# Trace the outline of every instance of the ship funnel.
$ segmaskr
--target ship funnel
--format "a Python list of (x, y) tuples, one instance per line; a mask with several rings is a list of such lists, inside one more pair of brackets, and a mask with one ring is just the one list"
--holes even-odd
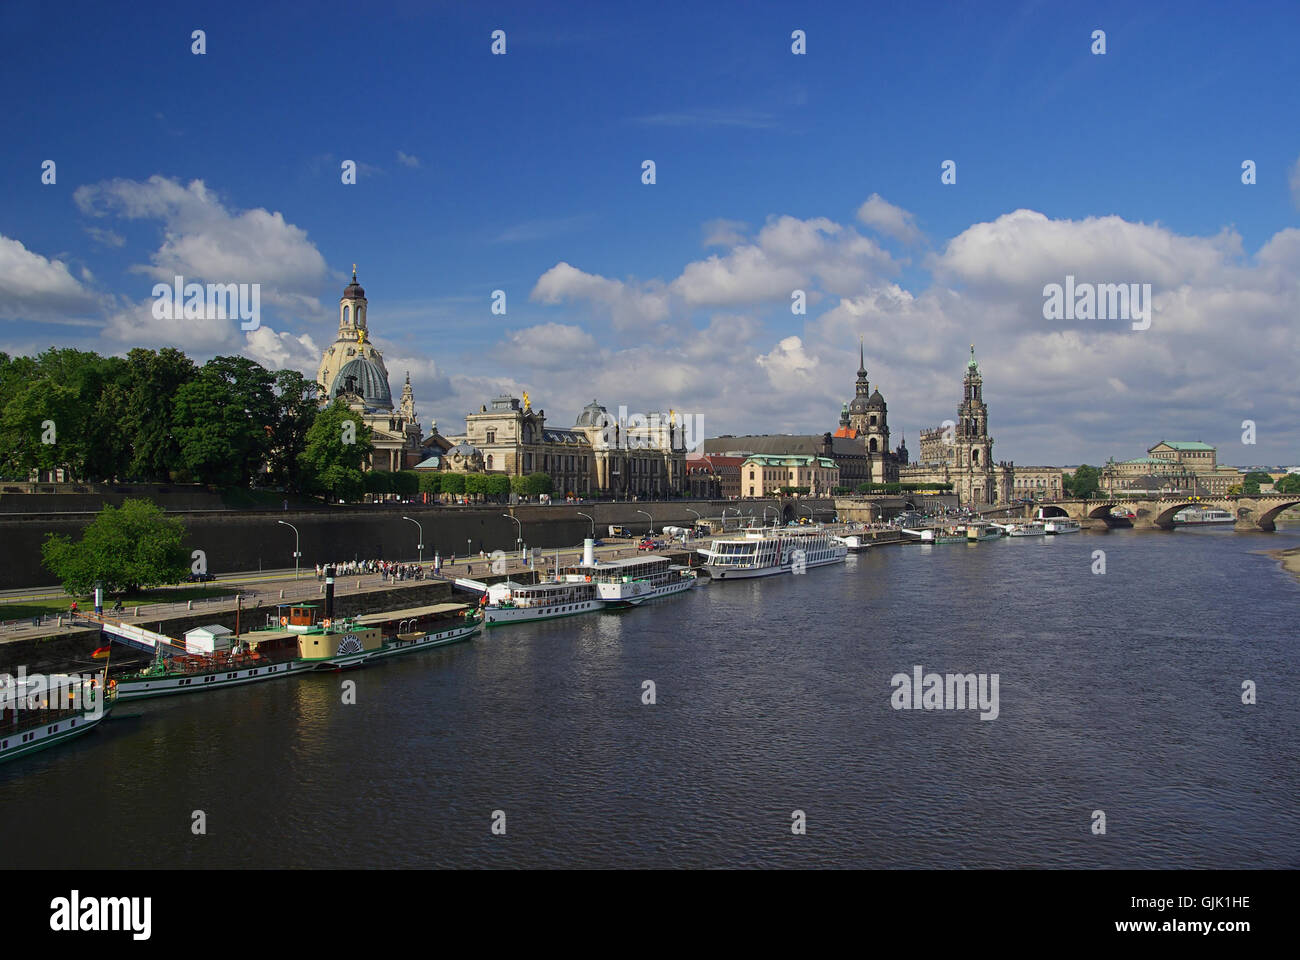
[(584, 539), (583, 560), (583, 565), (593, 565), (595, 562), (594, 547), (594, 541), (590, 538)]
[(334, 575), (335, 571), (333, 565), (327, 565), (325, 569), (325, 606), (324, 615), (325, 619), (332, 621), (334, 616)]

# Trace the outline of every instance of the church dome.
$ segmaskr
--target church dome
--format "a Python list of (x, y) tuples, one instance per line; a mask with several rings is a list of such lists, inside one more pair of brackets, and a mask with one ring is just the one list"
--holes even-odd
[(342, 299), (365, 299), (365, 290), (357, 283), (356, 269), (354, 264), (351, 283), (346, 287), (342, 295)]
[(331, 397), (337, 397), (346, 392), (350, 378), (353, 383), (353, 389), (371, 406), (392, 409), (392, 399), (389, 385), (384, 371), (369, 357), (362, 355), (351, 360), (344, 365), (335, 376), (331, 391)]
[(870, 407), (870, 403), (867, 397), (858, 394), (848, 405), (848, 412), (851, 414), (859, 414), (866, 413)]
[(885, 400), (877, 388), (872, 394), (869, 400), (869, 405), (874, 408), (880, 408), (885, 406)]
[(585, 407), (575, 422), (575, 427), (597, 427), (604, 426), (608, 420), (608, 414), (606, 408), (593, 399), (592, 403)]

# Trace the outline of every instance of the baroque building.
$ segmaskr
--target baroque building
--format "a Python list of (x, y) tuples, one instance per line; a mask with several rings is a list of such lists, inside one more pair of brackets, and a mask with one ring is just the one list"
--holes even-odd
[(339, 325), (336, 340), (323, 352), (316, 379), (323, 406), (340, 398), (372, 430), (374, 450), (367, 465), (371, 470), (396, 471), (415, 466), (421, 459), (421, 433), (408, 372), (398, 404), (394, 406), (387, 371), (381, 352), (369, 341), (366, 295), (358, 282), (354, 264), (351, 283), (344, 289), (339, 306)]
[(625, 422), (613, 416), (595, 400), (581, 411), (572, 427), (548, 426), (545, 410), (533, 410), (527, 391), (521, 398), (503, 394), (466, 417), (466, 432), (464, 437), (445, 439), (435, 433), (425, 445), (433, 454), (444, 458), (457, 446), (464, 457), (480, 457), (483, 471), (519, 475), (545, 473), (551, 477), (555, 496), (598, 496), (659, 498), (680, 495), (687, 490), (685, 455), (685, 426), (677, 424), (674, 412), (630, 416)]
[(900, 470), (900, 481), (910, 483), (952, 483), (960, 504), (974, 506), (1009, 502), (1015, 489), (1014, 465), (1010, 462), (994, 463), (992, 451), (994, 440), (988, 431), (988, 409), (982, 395), (982, 380), (972, 343), (963, 385), (964, 392), (955, 423), (922, 431), (919, 461)]
[[(878, 388), (872, 392), (865, 367), (864, 348), (860, 342), (860, 361), (853, 399), (843, 405), (837, 431), (811, 435), (774, 434), (758, 435), (725, 435), (705, 440), (702, 449), (703, 455), (743, 457), (757, 455), (823, 457), (833, 460), (838, 471), (837, 486), (852, 489), (863, 483), (886, 483), (898, 481), (900, 468), (907, 463), (909, 454), (904, 442), (891, 452), (887, 405)], [(748, 496), (748, 483), (742, 483), (741, 496)]]
[(1128, 494), (1224, 496), (1230, 487), (1241, 482), (1242, 475), (1234, 467), (1217, 465), (1217, 451), (1214, 446), (1198, 441), (1162, 441), (1148, 449), (1148, 456), (1118, 462), (1111, 458), (1100, 472), (1100, 489), (1108, 495)]

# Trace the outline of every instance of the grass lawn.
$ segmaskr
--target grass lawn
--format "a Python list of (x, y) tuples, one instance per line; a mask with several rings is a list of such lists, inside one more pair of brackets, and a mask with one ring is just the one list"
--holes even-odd
[[(223, 588), (211, 585), (187, 585), (138, 592), (121, 598), (124, 607), (143, 606), (161, 603), (173, 603), (232, 595), (235, 591), (228, 587)], [(0, 621), (27, 619), (43, 614), (55, 615), (67, 612), (71, 600), (54, 598), (11, 602), (0, 601)], [(93, 610), (93, 596), (77, 598), (80, 611)], [(105, 611), (111, 609), (117, 598), (105, 597)]]

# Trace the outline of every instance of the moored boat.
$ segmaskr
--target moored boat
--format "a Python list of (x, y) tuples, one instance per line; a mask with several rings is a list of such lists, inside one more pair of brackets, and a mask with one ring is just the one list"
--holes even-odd
[(92, 730), (109, 715), (114, 701), (113, 689), (102, 673), (93, 675), (38, 675), (0, 676), (0, 763), (58, 745)]
[(548, 580), (533, 584), (523, 584), (509, 580), (489, 586), (481, 602), (484, 627), (491, 627), (571, 616), (600, 610), (604, 605), (598, 595), (596, 583), (584, 580), (579, 582)]
[(683, 592), (692, 588), (696, 582), (695, 572), (685, 566), (673, 563), (667, 557), (650, 555), (598, 562), (591, 558), (584, 558), (584, 562), (567, 567), (563, 572), (564, 581), (578, 583), (590, 582), (596, 586), (596, 595), (606, 607), (622, 607), (638, 605), (650, 600)]
[(805, 531), (751, 531), (742, 539), (722, 539), (713, 541), (707, 552), (701, 568), (714, 580), (727, 580), (771, 576), (844, 561), (849, 548), (839, 539), (823, 532)]
[(1044, 519), (1044, 523), (1045, 533), (1049, 535), (1065, 534), (1077, 532), (1080, 532), (1082, 528), (1080, 522), (1071, 518), (1057, 517)]

